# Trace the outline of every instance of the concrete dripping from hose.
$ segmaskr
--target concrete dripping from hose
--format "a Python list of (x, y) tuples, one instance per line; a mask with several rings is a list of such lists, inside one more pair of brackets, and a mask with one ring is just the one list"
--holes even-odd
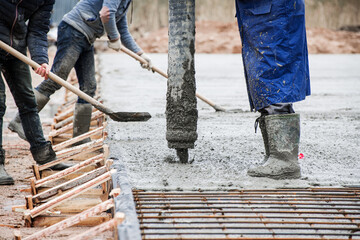
[(168, 82), (166, 112), (167, 128), (166, 137), (169, 148), (175, 148), (177, 151), (177, 155), (181, 162), (186, 163), (188, 160), (188, 148), (194, 148), (194, 144), (197, 139), (197, 121), (198, 117), (196, 93), (195, 72), (194, 56), (195, 50), (195, 0), (169, 0), (169, 39), (168, 72), (169, 80)]

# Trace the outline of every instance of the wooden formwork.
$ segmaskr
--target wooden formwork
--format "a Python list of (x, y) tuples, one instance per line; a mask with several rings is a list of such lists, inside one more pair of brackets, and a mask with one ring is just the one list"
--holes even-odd
[[(106, 116), (95, 108), (92, 113), (90, 131), (74, 138), (72, 137), (73, 123), (73, 112), (77, 97), (71, 91), (65, 91), (65, 102), (59, 108), (54, 119), (49, 137), (57, 156), (57, 160), (43, 165), (34, 164), (33, 169), (34, 176), (30, 180), (30, 189), (26, 190), (30, 193), (26, 198), (26, 205), (13, 207), (13, 211), (24, 211), (25, 225), (31, 227), (49, 227), (23, 239), (39, 239), (71, 226), (90, 226), (94, 227), (77, 236), (70, 236), (71, 239), (86, 239), (108, 229), (112, 229), (123, 222), (125, 216), (121, 213), (114, 217), (106, 211), (114, 207), (114, 200), (109, 198), (112, 185), (111, 176), (117, 170), (111, 169), (112, 161), (108, 159), (108, 146), (103, 143), (107, 136), (106, 129)], [(59, 163), (69, 163), (73, 166), (61, 171), (54, 171), (49, 168)], [(76, 143), (87, 138), (91, 138), (89, 142), (78, 145)], [(74, 85), (78, 84), (76, 78), (72, 77), (68, 81)], [(21, 233), (15, 233), (15, 239), (21, 239)], [(116, 190), (113, 197), (119, 194), (120, 190)], [(96, 98), (100, 95), (97, 91)]]

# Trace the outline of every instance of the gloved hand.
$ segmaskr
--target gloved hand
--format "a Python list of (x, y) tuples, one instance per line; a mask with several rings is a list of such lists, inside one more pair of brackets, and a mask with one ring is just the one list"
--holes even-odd
[(120, 39), (116, 39), (118, 40), (110, 41), (109, 39), (108, 43), (108, 47), (114, 50), (119, 51), (121, 47), (121, 43)]
[(45, 77), (45, 79), (48, 79), (48, 76), (50, 72), (50, 66), (46, 63), (42, 63), (44, 64), (40, 64), (42, 65), (34, 71), (42, 77)]
[(149, 71), (152, 70), (153, 64), (152, 66), (152, 62), (149, 56), (144, 53), (143, 53), (139, 55), (141, 57), (148, 62), (147, 63), (147, 64), (140, 63), (141, 67), (142, 67), (149, 70)]

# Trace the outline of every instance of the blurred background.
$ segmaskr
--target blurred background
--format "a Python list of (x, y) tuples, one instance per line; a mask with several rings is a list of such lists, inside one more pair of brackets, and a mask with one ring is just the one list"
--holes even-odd
[[(306, 6), (306, 19), (309, 53), (360, 53), (360, 0), (305, 0)], [(196, 52), (201, 53), (241, 53), (241, 45), (235, 15), (235, 0), (196, 0)], [(167, 53), (168, 29), (168, 0), (133, 0), (133, 6), (129, 8), (128, 17), (128, 22), (132, 34), (141, 47), (147, 52), (156, 53)], [(62, 16), (70, 10), (77, 2), (77, 0), (58, 0), (55, 5), (52, 19), (52, 23), (55, 28), (61, 20)], [(106, 50), (106, 45), (97, 42), (97, 50)]]

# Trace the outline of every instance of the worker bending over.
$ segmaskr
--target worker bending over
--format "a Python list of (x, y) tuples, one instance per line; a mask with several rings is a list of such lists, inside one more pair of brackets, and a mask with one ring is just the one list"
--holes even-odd
[[(33, 60), (42, 66), (35, 70), (39, 74), (44, 77), (49, 73), (48, 58), (47, 32), (49, 31), (50, 18), (54, 0), (48, 0), (38, 1), (32, 0), (22, 1), (0, 0), (0, 40), (19, 51), (26, 56), (27, 46)], [(0, 70), (6, 80), (19, 111), (18, 118), (18, 125), (24, 130), (23, 134), (27, 138), (30, 145), (30, 150), (35, 161), (41, 165), (56, 160), (56, 155), (52, 148), (51, 143), (45, 140), (42, 129), (36, 106), (29, 66), (24, 63), (0, 48)], [(5, 102), (6, 98), (5, 93), (5, 85), (2, 77), (0, 73), (0, 185), (7, 185), (14, 184), (14, 179), (4, 170), (5, 152), (2, 146), (2, 134), (3, 118), (6, 108)], [(64, 164), (58, 164), (51, 168), (61, 170), (68, 166)]]
[[(108, 47), (120, 51), (121, 43), (147, 61), (142, 67), (149, 69), (152, 67), (150, 59), (135, 42), (129, 31), (127, 21), (127, 12), (132, 0), (82, 0), (68, 13), (64, 16), (58, 28), (57, 50), (51, 71), (63, 79), (66, 79), (74, 66), (79, 84), (81, 90), (92, 97), (95, 95), (96, 88), (94, 50), (93, 44), (96, 39), (101, 37), (106, 33), (108, 37)], [(84, 100), (79, 98), (75, 106), (74, 115), (73, 138), (89, 131), (91, 119), (92, 106)], [(35, 90), (36, 99), (39, 112), (47, 104), (52, 94), (62, 86), (50, 79), (45, 79)], [(21, 138), (25, 138), (18, 116), (9, 123), (9, 129), (18, 133)], [(88, 141), (91, 139), (86, 139), (76, 144), (80, 144)]]

